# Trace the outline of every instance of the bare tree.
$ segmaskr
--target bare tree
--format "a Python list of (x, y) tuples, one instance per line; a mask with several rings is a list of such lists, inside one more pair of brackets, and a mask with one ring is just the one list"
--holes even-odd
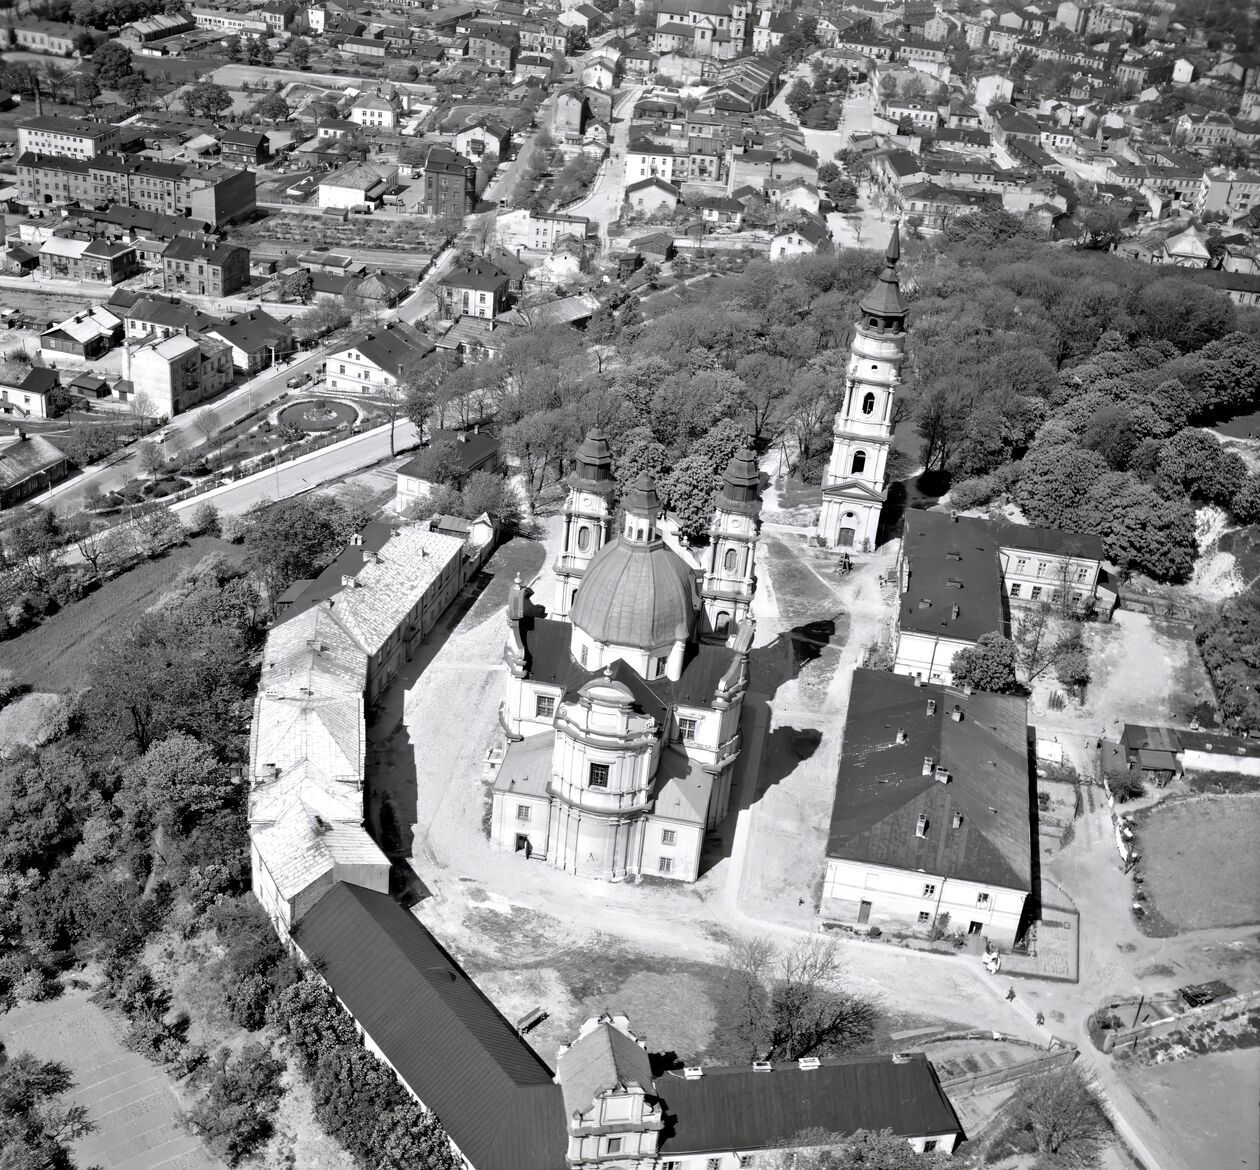
[(159, 475), (165, 464), (166, 460), (160, 444), (151, 441), (147, 441), (139, 445), (139, 459), (142, 470), (150, 475), (155, 485)]
[(94, 574), (100, 574), (100, 563), (108, 548), (108, 526), (85, 511), (68, 520), (65, 527), (72, 535), (76, 548), (86, 563), (90, 565)]
[(813, 935), (781, 950), (768, 939), (742, 940), (731, 945), (727, 961), (731, 974), (735, 1002), (731, 1010), (731, 1042), (743, 1058), (793, 1059), (845, 1050), (868, 1042), (872, 1038), (876, 1012), (872, 1004), (849, 993), (842, 986), (845, 971), (835, 940)]
[(196, 414), (193, 421), (194, 428), (204, 439), (209, 447), (213, 448), (217, 446), (218, 434), (222, 426), (221, 418), (216, 410), (211, 407), (205, 407)]
[(1027, 1149), (1027, 1139), (1031, 1138), (1037, 1152), (1048, 1165), (1085, 1169), (1097, 1166), (1105, 1149), (1112, 1139), (1112, 1130), (1105, 1108), (1078, 1065), (1074, 1064), (1021, 1082), (1007, 1107), (1008, 1125), (1004, 1133), (1019, 1150)]
[(147, 425), (158, 417), (156, 408), (151, 397), (143, 391), (138, 391), (132, 397), (129, 405), (130, 413), (139, 425), (141, 434), (146, 433)]

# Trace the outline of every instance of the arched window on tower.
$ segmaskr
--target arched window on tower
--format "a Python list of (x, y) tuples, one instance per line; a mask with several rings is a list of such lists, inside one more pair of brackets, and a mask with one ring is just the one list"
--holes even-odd
[(577, 546), (579, 551), (584, 552), (588, 550), (591, 540), (589, 528), (581, 527), (578, 532), (577, 539)]
[(854, 453), (852, 458), (851, 471), (854, 474), (858, 474), (864, 471), (866, 463), (866, 452), (858, 450)]
[(715, 633), (718, 635), (725, 635), (729, 633), (731, 617), (730, 614), (724, 611), (719, 613), (716, 618), (715, 625)]
[(873, 392), (867, 392), (862, 401), (862, 412), (869, 415), (873, 412), (875, 405), (875, 396)]
[(725, 554), (724, 559), (724, 570), (728, 573), (732, 573), (736, 571), (737, 565), (737, 554), (735, 549), (728, 549)]

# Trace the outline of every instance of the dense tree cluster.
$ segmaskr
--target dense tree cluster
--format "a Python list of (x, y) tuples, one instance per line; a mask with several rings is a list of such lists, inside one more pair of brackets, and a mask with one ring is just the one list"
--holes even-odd
[(0, 1043), (0, 1164), (8, 1170), (72, 1170), (75, 1164), (71, 1156), (71, 1144), (95, 1129), (83, 1105), (64, 1105), (60, 1099), (74, 1086), (69, 1071), (60, 1063), (40, 1061), (26, 1053), (10, 1055)]
[(1260, 589), (1253, 585), (1247, 592), (1223, 604), (1196, 628), (1196, 640), (1213, 683), (1223, 716), (1229, 726), (1243, 730), (1260, 728)]
[(312, 976), (290, 984), (274, 1002), (270, 1018), (311, 1085), (316, 1115), (322, 1126), (364, 1165), (384, 1170), (411, 1170), (419, 1165), (432, 1170), (455, 1170), (456, 1161), (446, 1136), (434, 1118), (403, 1089), (392, 1071), (363, 1048), (354, 1026), (325, 985)]
[(1239, 459), (1197, 426), (1253, 408), (1260, 379), (1260, 346), (1255, 315), (1237, 310), (1226, 298), (1184, 276), (1171, 276), (1108, 256), (1051, 251), (1030, 239), (1014, 217), (999, 213), (961, 217), (950, 224), (942, 244), (908, 267), (916, 285), (908, 371), (924, 465), (955, 477), (954, 505), (968, 508), (1009, 492), (1032, 524), (1100, 533), (1108, 556), (1125, 568), (1176, 581), (1189, 576), (1195, 555), (1193, 509), (1198, 502), (1228, 506), (1240, 520), (1260, 495)]

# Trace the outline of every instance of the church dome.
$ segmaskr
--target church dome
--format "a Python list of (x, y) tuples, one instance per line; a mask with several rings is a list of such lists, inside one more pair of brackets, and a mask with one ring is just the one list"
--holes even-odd
[(674, 641), (688, 639), (695, 617), (695, 577), (681, 558), (659, 540), (640, 545), (620, 538), (599, 549), (586, 569), (570, 614), (571, 623), (599, 644), (647, 649), (654, 649)]

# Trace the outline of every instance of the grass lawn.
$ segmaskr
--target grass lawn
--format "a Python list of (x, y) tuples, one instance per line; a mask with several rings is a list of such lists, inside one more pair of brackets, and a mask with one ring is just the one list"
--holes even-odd
[(0, 666), (14, 670), (19, 680), (37, 691), (71, 691), (82, 684), (85, 665), (96, 643), (117, 626), (147, 608), (181, 574), (211, 552), (221, 552), (230, 560), (238, 563), (243, 554), (241, 547), (204, 535), (158, 559), (139, 564), (17, 638), (0, 643)]
[(1260, 798), (1253, 796), (1212, 796), (1158, 805), (1139, 823), (1138, 834), (1146, 890), (1159, 917), (1178, 930), (1192, 930), (1253, 923), (1260, 919), (1255, 893), (1260, 887), (1260, 854), (1254, 846), (1260, 827)]

